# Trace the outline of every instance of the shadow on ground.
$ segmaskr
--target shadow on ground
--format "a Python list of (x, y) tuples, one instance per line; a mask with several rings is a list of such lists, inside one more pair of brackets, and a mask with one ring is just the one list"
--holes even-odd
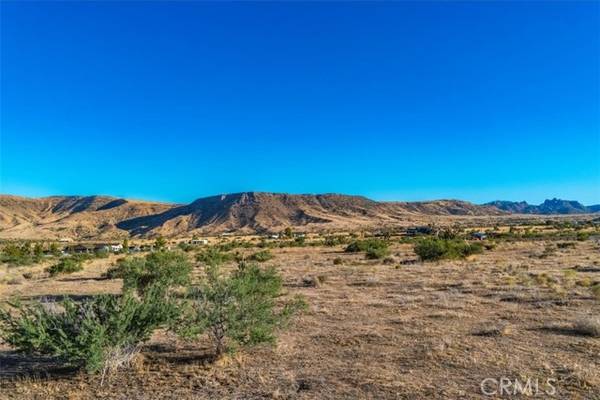
[(56, 358), (37, 356), (30, 356), (17, 353), (13, 351), (0, 351), (0, 379), (22, 378), (24, 377), (48, 379), (58, 377), (63, 377), (72, 375), (76, 372), (76, 368), (70, 367), (66, 367), (59, 362)]

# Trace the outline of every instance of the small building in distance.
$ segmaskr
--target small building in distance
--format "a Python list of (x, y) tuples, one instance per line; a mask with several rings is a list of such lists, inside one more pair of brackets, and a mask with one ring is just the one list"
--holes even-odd
[(188, 243), (192, 245), (208, 245), (209, 242), (208, 239), (193, 239), (188, 242)]
[(68, 246), (65, 248), (65, 252), (75, 254), (80, 254), (93, 253), (94, 249), (93, 246), (81, 244), (77, 244), (77, 245)]
[(112, 252), (114, 253), (119, 252), (123, 250), (123, 245), (121, 244), (98, 244), (94, 247), (94, 251), (99, 252)]

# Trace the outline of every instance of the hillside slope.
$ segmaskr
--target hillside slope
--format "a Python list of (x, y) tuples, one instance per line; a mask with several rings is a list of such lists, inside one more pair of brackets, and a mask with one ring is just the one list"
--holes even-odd
[(129, 234), (117, 228), (116, 224), (121, 221), (136, 217), (159, 213), (175, 206), (168, 204), (128, 200), (105, 196), (57, 196), (35, 199), (6, 195), (0, 195), (0, 238), (41, 238), (48, 239), (71, 238), (89, 239), (94, 238), (110, 238), (127, 236)]

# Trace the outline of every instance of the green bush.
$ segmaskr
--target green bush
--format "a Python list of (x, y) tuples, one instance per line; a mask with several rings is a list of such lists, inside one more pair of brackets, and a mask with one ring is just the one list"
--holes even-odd
[(579, 241), (584, 241), (588, 240), (590, 236), (588, 232), (577, 232), (576, 239)]
[(233, 351), (237, 348), (275, 341), (277, 328), (283, 326), (293, 313), (305, 305), (303, 301), (297, 299), (277, 307), (276, 300), (281, 295), (282, 279), (273, 268), (262, 270), (256, 265), (241, 263), (237, 271), (230, 275), (223, 275), (218, 264), (209, 265), (206, 270), (206, 278), (190, 292), (190, 306), (185, 318), (176, 326), (178, 331), (183, 337), (192, 338), (207, 332), (213, 341), (215, 353), (217, 357), (226, 351)]
[(382, 259), (388, 256), (390, 253), (389, 249), (386, 247), (371, 247), (367, 249), (366, 254), (366, 258), (369, 259)]
[(444, 259), (454, 259), (463, 258), (473, 254), (478, 254), (483, 252), (483, 245), (480, 243), (471, 243), (461, 240), (451, 240), (432, 238), (421, 240), (415, 244), (414, 249), (415, 253), (424, 261), (434, 261)]
[(141, 299), (128, 290), (123, 296), (111, 295), (102, 295), (77, 303), (68, 298), (51, 308), (39, 303), (32, 305), (12, 304), (16, 312), (0, 309), (0, 338), (20, 352), (31, 355), (39, 354), (56, 357), (68, 366), (83, 367), (91, 373), (117, 368), (127, 363), (138, 352), (140, 344), (149, 339), (155, 329), (166, 324), (178, 315), (177, 305), (170, 301), (166, 301), (161, 291), (150, 289)]
[(0, 262), (3, 262), (13, 266), (21, 266), (33, 264), (39, 262), (43, 255), (43, 251), (39, 251), (41, 245), (37, 244), (33, 249), (29, 242), (26, 242), (20, 245), (14, 244), (8, 244), (3, 247), (0, 253)]
[(234, 260), (234, 255), (230, 253), (222, 252), (219, 248), (215, 247), (211, 247), (196, 255), (196, 260), (203, 263), (207, 265), (222, 264)]
[(249, 258), (250, 261), (263, 262), (270, 260), (274, 257), (270, 250), (263, 250), (256, 253), (252, 254)]
[(331, 247), (339, 245), (342, 245), (347, 243), (347, 237), (339, 235), (335, 235), (335, 236), (331, 235), (324, 238), (323, 243), (324, 246), (328, 246)]
[(68, 274), (81, 271), (83, 270), (83, 262), (81, 258), (73, 257), (65, 257), (55, 264), (46, 269), (52, 277), (61, 274)]
[(129, 257), (119, 260), (116, 267), (107, 271), (106, 276), (110, 278), (122, 278), (124, 289), (136, 289), (139, 293), (143, 293), (148, 287), (155, 284), (159, 284), (164, 288), (172, 286), (181, 286), (189, 283), (192, 268), (185, 254), (179, 252), (163, 251), (151, 253), (144, 257)]
[(194, 250), (195, 246), (184, 242), (181, 242), (177, 244), (177, 247), (181, 250), (185, 252), (189, 252), (193, 250)]
[(351, 242), (346, 248), (344, 252), (359, 252), (366, 251), (366, 258), (371, 259), (380, 259), (385, 257), (390, 254), (388, 247), (388, 242), (382, 240), (374, 239), (369, 239), (365, 240), (359, 240)]

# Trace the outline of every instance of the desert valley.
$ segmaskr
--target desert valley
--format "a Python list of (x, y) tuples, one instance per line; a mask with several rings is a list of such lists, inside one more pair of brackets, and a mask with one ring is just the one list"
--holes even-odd
[[(38, 347), (32, 353), (24, 352), (26, 343), (8, 335), (0, 346), (0, 398), (65, 399), (205, 399), (226, 398), (323, 399), (330, 398), (415, 399), (495, 398), (529, 396), (581, 399), (600, 398), (600, 215), (597, 207), (553, 199), (535, 207), (524, 203), (497, 202), (481, 205), (453, 200), (422, 202), (377, 202), (358, 196), (243, 193), (203, 198), (186, 205), (157, 203), (98, 196), (40, 198), (0, 197), (0, 300), (5, 313), (3, 329), (7, 329), (20, 312), (10, 304), (35, 305), (60, 314), (65, 297), (81, 305), (103, 295), (123, 296), (129, 284), (131, 268), (142, 268), (135, 278), (156, 276), (162, 267), (187, 269), (186, 287), (205, 287), (216, 264), (226, 276), (236, 276), (253, 267), (278, 274), (282, 285), (272, 304), (280, 309), (298, 298), (303, 303), (285, 325), (275, 327), (276, 341), (245, 346), (247, 340), (232, 336), (223, 340), (241, 345), (221, 354), (209, 332), (190, 340), (165, 323), (156, 327), (121, 365), (105, 364), (119, 357), (107, 355), (100, 373), (89, 373), (90, 363), (66, 363), (70, 356)], [(174, 302), (187, 299), (182, 282), (171, 280)], [(22, 323), (18, 329), (34, 331), (40, 341), (44, 335)], [(143, 268), (158, 268), (150, 275), (143, 275)]]

